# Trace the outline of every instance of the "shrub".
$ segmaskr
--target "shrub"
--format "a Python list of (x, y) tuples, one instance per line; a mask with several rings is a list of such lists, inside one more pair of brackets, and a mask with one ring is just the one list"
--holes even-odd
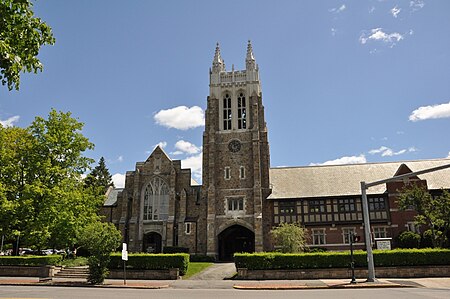
[(108, 267), (110, 260), (110, 255), (120, 244), (121, 234), (112, 223), (94, 222), (85, 227), (79, 238), (79, 243), (92, 254), (88, 259), (89, 271), (88, 282), (92, 284), (101, 284), (108, 275)]
[(171, 246), (165, 246), (163, 249), (163, 253), (171, 254), (174, 253), (189, 253), (189, 248), (185, 247)]
[[(325, 268), (344, 268), (349, 267), (350, 261), (350, 252), (321, 252), (319, 253), (303, 253), (293, 254), (271, 253), (236, 253), (234, 257), (236, 268), (246, 268), (252, 270), (277, 269), (302, 269)], [(398, 249), (394, 250), (373, 250), (375, 266), (411, 266), (434, 265), (446, 265), (450, 264), (450, 250), (444, 249)], [(354, 251), (355, 267), (367, 267), (367, 256), (365, 251)]]
[(291, 253), (300, 252), (304, 251), (306, 242), (306, 230), (297, 223), (282, 223), (278, 226), (271, 230), (271, 234), (274, 238), (276, 246), (280, 247), (281, 252), (287, 253)]
[[(128, 254), (127, 268), (139, 270), (166, 270), (172, 268), (178, 268), (180, 272), (180, 275), (184, 275), (187, 271), (189, 263), (189, 255), (185, 253), (167, 254), (156, 254), (138, 253)], [(121, 254), (115, 253), (111, 255), (111, 259), (109, 265), (109, 269), (121, 269), (123, 266), (123, 262), (121, 258)]]
[(420, 235), (414, 232), (410, 231), (403, 231), (397, 238), (398, 247), (401, 248), (419, 248), (420, 241), (421, 239)]
[(49, 255), (47, 256), (0, 256), (0, 265), (19, 266), (33, 266), (54, 265), (60, 265), (62, 261), (62, 255)]

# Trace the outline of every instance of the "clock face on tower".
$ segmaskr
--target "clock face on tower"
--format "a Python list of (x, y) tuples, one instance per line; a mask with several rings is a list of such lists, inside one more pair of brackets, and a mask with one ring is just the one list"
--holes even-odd
[(240, 151), (241, 147), (241, 143), (237, 140), (233, 140), (229, 142), (228, 147), (229, 151), (235, 153)]

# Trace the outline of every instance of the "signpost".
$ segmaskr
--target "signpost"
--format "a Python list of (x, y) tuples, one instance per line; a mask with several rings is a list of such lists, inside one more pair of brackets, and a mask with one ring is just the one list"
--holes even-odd
[(123, 243), (122, 250), (122, 257), (124, 268), (124, 285), (126, 285), (126, 261), (128, 260), (127, 243)]
[(357, 236), (355, 233), (351, 232), (349, 236), (350, 242), (351, 263), (352, 278), (351, 283), (356, 283), (356, 281), (354, 269), (354, 263), (353, 248), (353, 244), (359, 242), (360, 240), (360, 236)]

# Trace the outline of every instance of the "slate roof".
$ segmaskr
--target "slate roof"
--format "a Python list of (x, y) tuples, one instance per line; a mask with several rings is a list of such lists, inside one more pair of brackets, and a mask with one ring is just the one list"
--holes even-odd
[[(285, 199), (323, 197), (357, 195), (361, 195), (360, 182), (364, 181), (367, 183), (393, 177), (399, 168), (401, 164), (405, 164), (414, 172), (443, 165), (450, 164), (450, 159), (437, 159), (433, 160), (423, 160), (396, 162), (374, 163), (339, 165), (315, 166), (276, 168), (270, 168), (270, 181), (272, 193), (267, 199)], [(428, 184), (428, 189), (450, 189), (450, 168), (420, 175), (419, 179), (426, 179)], [(383, 194), (386, 190), (386, 184), (370, 187), (366, 194)]]
[(106, 199), (103, 206), (107, 207), (112, 206), (114, 206), (117, 202), (117, 198), (118, 194), (125, 188), (116, 188), (110, 187), (107, 191), (106, 195)]

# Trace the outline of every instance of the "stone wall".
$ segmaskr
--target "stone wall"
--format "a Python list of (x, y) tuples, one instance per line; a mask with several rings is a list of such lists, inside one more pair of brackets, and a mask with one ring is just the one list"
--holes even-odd
[(0, 266), (0, 276), (17, 277), (53, 277), (55, 273), (55, 266)]
[[(249, 270), (245, 268), (239, 268), (237, 278), (245, 280), (282, 280), (305, 279), (351, 279), (351, 269), (347, 268), (315, 269), (278, 270)], [(446, 266), (431, 266), (409, 267), (376, 267), (375, 272), (376, 278), (407, 278), (430, 277), (450, 277), (450, 265)], [(356, 278), (367, 278), (368, 276), (367, 269), (358, 268), (354, 270)]]
[[(126, 269), (126, 278), (129, 279), (158, 280), (172, 280), (181, 279), (179, 275), (179, 268), (174, 268), (166, 270), (134, 270)], [(124, 274), (123, 270), (115, 269), (111, 269), (108, 278), (115, 279), (124, 279)]]

